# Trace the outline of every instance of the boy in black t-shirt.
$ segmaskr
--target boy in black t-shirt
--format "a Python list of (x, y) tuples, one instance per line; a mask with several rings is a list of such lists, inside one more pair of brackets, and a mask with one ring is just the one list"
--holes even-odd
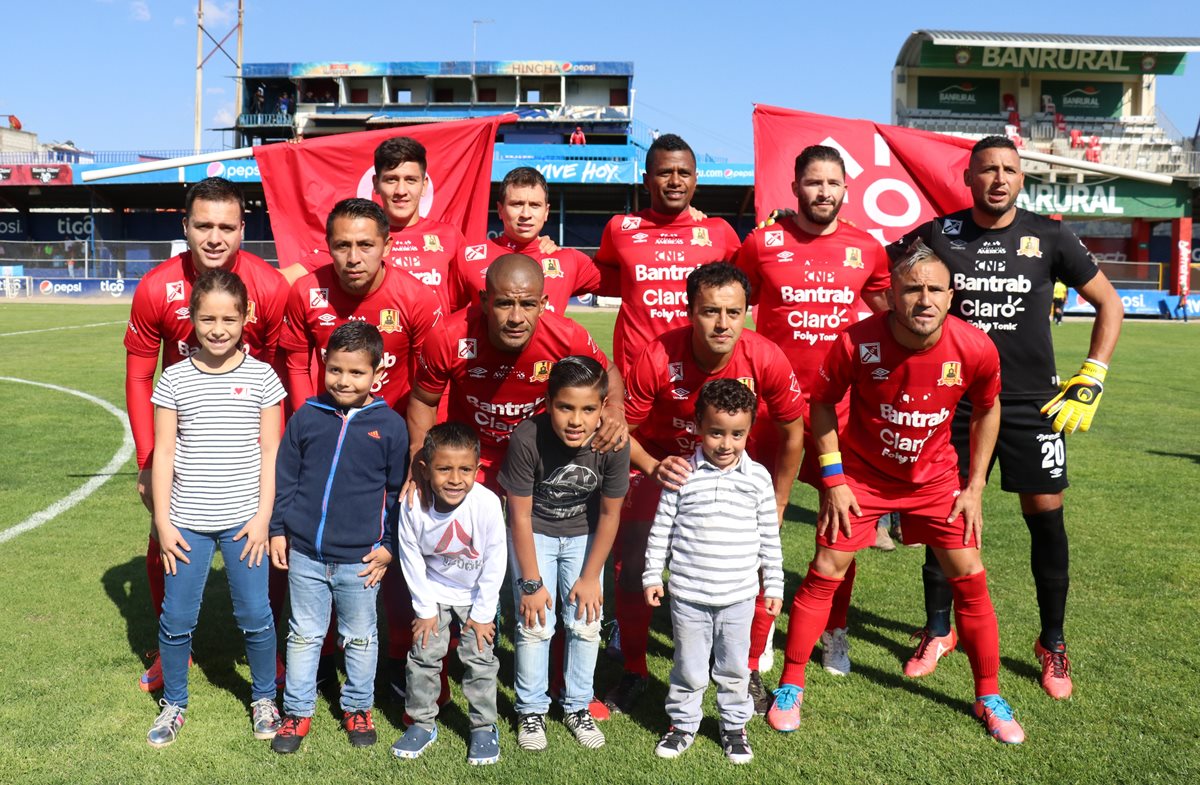
[(560, 613), (566, 630), (565, 687), (561, 701), (566, 725), (584, 747), (598, 748), (606, 741), (587, 708), (593, 696), (593, 674), (599, 646), (602, 611), (602, 571), (617, 532), (620, 509), (628, 487), (629, 446), (603, 454), (590, 449), (607, 395), (607, 375), (599, 363), (590, 357), (568, 356), (554, 364), (549, 376), (546, 412), (526, 420), (514, 430), (498, 482), (508, 492), (509, 551), (516, 584), (514, 593), (517, 610), (516, 651), (516, 708), (518, 715), (518, 746), (528, 751), (546, 748), (545, 716), (549, 708), (547, 673), (556, 598), (562, 598)]

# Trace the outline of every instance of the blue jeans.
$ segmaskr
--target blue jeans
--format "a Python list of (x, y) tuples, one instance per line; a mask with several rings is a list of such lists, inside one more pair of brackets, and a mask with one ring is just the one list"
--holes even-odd
[(287, 668), (283, 707), (287, 713), (301, 717), (312, 717), (316, 701), (316, 676), (320, 653), (330, 620), (331, 605), (336, 608), (339, 645), (343, 647), (347, 679), (342, 689), (340, 704), (344, 712), (372, 709), (378, 653), (376, 606), (379, 584), (367, 589), (365, 585), (366, 578), (356, 575), (366, 567), (361, 563), (345, 564), (321, 562), (292, 549), (289, 553), (289, 591), (291, 611), (287, 641)]
[(252, 700), (274, 697), (276, 692), (275, 677), (276, 643), (274, 622), (268, 599), (268, 562), (266, 557), (259, 566), (251, 567), (238, 560), (245, 541), (234, 542), (233, 537), (241, 529), (240, 525), (217, 532), (201, 532), (180, 528), (181, 533), (190, 546), (189, 564), (177, 560), (176, 575), (165, 574), (165, 597), (159, 623), (159, 645), (164, 684), (163, 698), (169, 703), (185, 707), (188, 702), (188, 663), (191, 653), (191, 641), (197, 622), (207, 579), (215, 552), (220, 549), (224, 562), (236, 622), (243, 633), (252, 682)]
[[(591, 544), (591, 536), (555, 537), (533, 532), (539, 572), (555, 608), (560, 613), (567, 636), (564, 655), (564, 693), (560, 702), (564, 712), (569, 713), (587, 708), (593, 697), (593, 677), (599, 647), (601, 619), (588, 624), (586, 617), (576, 619), (577, 606), (566, 600), (583, 569)], [(553, 611), (548, 612), (546, 624), (526, 627), (519, 612), (522, 593), (513, 583), (517, 619), (515, 642), (515, 708), (518, 714), (546, 714), (549, 708), (548, 677), (550, 642), (555, 630)], [(514, 579), (522, 578), (520, 566), (509, 534), (510, 563)]]

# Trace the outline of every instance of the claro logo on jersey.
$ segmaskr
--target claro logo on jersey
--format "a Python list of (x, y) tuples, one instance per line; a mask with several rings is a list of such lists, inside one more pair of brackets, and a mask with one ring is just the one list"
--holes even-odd
[[(1032, 289), (1032, 281), (1023, 275), (1012, 277), (1001, 277), (997, 276), (977, 277), (956, 273), (953, 278), (954, 289), (958, 292), (1007, 295), (1002, 302), (996, 298), (981, 299), (968, 296), (959, 297), (959, 312), (975, 326), (985, 331), (998, 330), (1015, 330), (1016, 324), (1010, 321), (1025, 310), (1024, 298), (1013, 295), (1030, 293)], [(998, 319), (1011, 320), (1006, 322), (980, 321)]]
[[(669, 322), (677, 317), (682, 319), (687, 317), (686, 306), (686, 292), (677, 287), (670, 288), (647, 288), (642, 293), (642, 303), (650, 308), (650, 318), (662, 318)], [(657, 267), (638, 263), (634, 268), (635, 282), (685, 282), (688, 275), (697, 267), (684, 265), (664, 267)], [(658, 251), (656, 255), (677, 253), (669, 251)]]
[[(544, 401), (544, 397), (537, 397), (534, 401), (527, 403), (482, 401), (477, 396), (467, 395), (467, 401), (475, 410), (473, 419), (475, 424), (504, 435), (498, 438), (505, 438), (523, 421), (534, 414)], [(488, 434), (481, 434), (486, 438)]]

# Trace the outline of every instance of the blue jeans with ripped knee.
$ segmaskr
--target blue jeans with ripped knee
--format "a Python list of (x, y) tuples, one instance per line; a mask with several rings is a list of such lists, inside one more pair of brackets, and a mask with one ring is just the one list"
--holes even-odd
[[(548, 677), (550, 642), (555, 630), (554, 612), (560, 614), (566, 634), (564, 657), (564, 691), (560, 703), (565, 714), (587, 708), (593, 697), (593, 679), (600, 639), (601, 619), (575, 618), (578, 607), (567, 599), (581, 573), (591, 546), (592, 536), (555, 537), (533, 532), (539, 572), (555, 608), (547, 614), (546, 624), (526, 627), (519, 613), (522, 595), (518, 586), (514, 588), (515, 605), (518, 609), (515, 640), (515, 708), (518, 714), (546, 714), (549, 708)], [(509, 535), (510, 562), (514, 578), (520, 578), (520, 567)]]

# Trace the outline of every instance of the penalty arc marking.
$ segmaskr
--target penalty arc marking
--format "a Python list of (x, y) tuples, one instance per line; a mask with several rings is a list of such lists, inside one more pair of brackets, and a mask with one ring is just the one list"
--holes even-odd
[(134, 455), (134, 444), (127, 414), (105, 400), (81, 391), (56, 385), (0, 375), (0, 382), (7, 382), (31, 385), (76, 396), (101, 407), (118, 419), (123, 429), (123, 441), (117, 452), (105, 466), (76, 490), (18, 524), (0, 531), (0, 544), (21, 534), (36, 528), (60, 515), (86, 499), (113, 476)]

